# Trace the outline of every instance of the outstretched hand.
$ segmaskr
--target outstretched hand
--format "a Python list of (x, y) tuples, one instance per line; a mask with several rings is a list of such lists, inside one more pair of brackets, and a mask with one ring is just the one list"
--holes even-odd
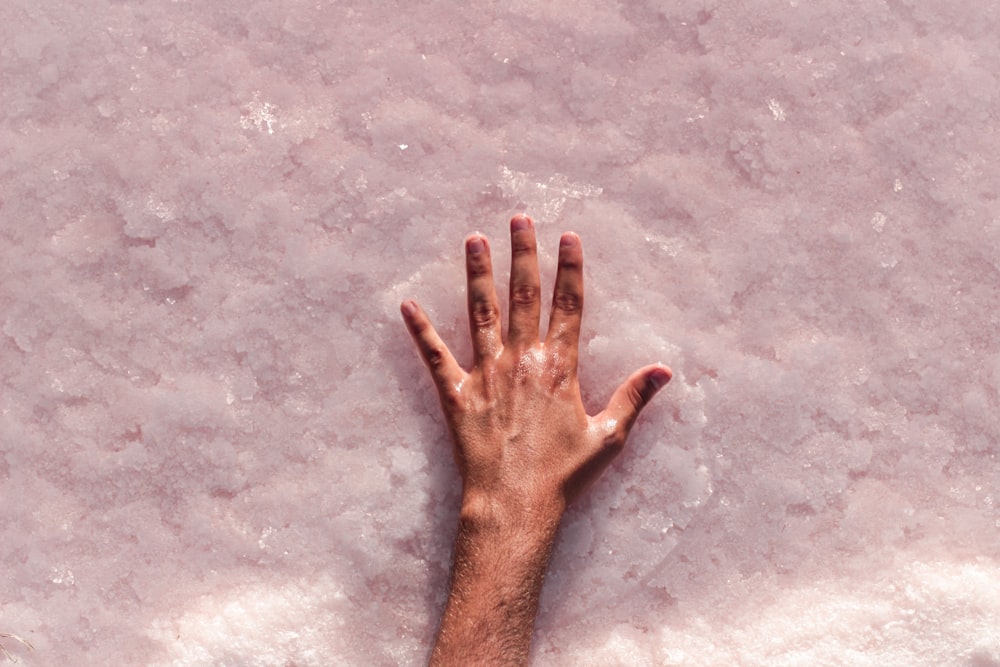
[(582, 403), (577, 368), (583, 297), (583, 255), (579, 238), (570, 232), (561, 237), (551, 314), (544, 340), (540, 336), (540, 282), (533, 222), (521, 214), (511, 219), (512, 252), (509, 327), (504, 338), (494, 283), (489, 243), (478, 233), (466, 239), (469, 315), (473, 346), (473, 362), (470, 371), (463, 371), (416, 302), (406, 300), (401, 307), (405, 323), (432, 375), (454, 443), (454, 451), (464, 485), (450, 591), (430, 665), (524, 665), (528, 658), (531, 635), (542, 583), (558, 525), (567, 505), (590, 485), (621, 450), (640, 411), (671, 376), (670, 369), (657, 363), (634, 372), (614, 393), (605, 410), (588, 417)]
[(494, 281), (489, 242), (482, 235), (472, 235), (465, 241), (468, 284), (468, 305), (473, 347), (473, 364), (469, 372), (462, 369), (433, 327), (424, 311), (413, 301), (404, 302), (401, 308), (407, 327), (431, 372), (454, 443), (454, 453), (463, 481), (463, 513), (490, 514), (501, 520), (518, 520), (531, 517), (559, 520), (567, 504), (585, 490), (620, 452), (640, 411), (671, 376), (670, 369), (660, 364), (645, 366), (631, 375), (616, 389), (604, 411), (588, 417), (582, 403), (577, 371), (579, 339), (584, 298), (582, 245), (576, 233), (562, 234), (551, 313), (544, 339), (540, 335), (540, 284), (534, 225), (530, 218), (518, 214), (510, 222), (512, 249), (509, 326), (504, 337)]

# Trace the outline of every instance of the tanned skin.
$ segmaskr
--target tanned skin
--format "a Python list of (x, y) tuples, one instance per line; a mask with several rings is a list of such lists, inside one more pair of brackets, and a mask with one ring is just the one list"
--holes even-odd
[(557, 273), (548, 330), (540, 339), (540, 285), (534, 225), (529, 217), (518, 214), (510, 222), (512, 249), (509, 325), (504, 337), (494, 280), (488, 239), (474, 234), (465, 241), (469, 315), (473, 347), (472, 369), (464, 371), (436, 332), (424, 311), (412, 300), (400, 306), (407, 327), (432, 375), (452, 438), (463, 489), (450, 592), (430, 661), (432, 666), (526, 665), (540, 592), (558, 526), (569, 503), (595, 481), (623, 447), (640, 411), (671, 377), (671, 369), (659, 364), (647, 366), (630, 375), (615, 391), (605, 409), (589, 417), (582, 404), (577, 365), (583, 298), (583, 256), (580, 238), (571, 232), (561, 235)]

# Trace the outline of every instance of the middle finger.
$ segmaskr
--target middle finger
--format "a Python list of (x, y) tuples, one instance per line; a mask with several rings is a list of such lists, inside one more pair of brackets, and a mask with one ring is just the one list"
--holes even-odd
[(536, 239), (533, 224), (530, 218), (522, 214), (514, 217), (510, 223), (512, 252), (510, 283), (510, 313), (508, 337), (508, 344), (517, 347), (527, 347), (538, 343), (539, 334), (540, 302), (540, 283)]

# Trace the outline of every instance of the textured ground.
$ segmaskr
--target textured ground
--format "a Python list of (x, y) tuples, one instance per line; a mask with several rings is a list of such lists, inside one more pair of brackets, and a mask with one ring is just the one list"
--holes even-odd
[(575, 229), (586, 246), (588, 293), (581, 360), (586, 401), (597, 409), (628, 370), (657, 359), (673, 366), (676, 378), (644, 414), (623, 457), (568, 518), (556, 550), (537, 626), (537, 665), (1000, 666), (1000, 395), (1000, 206), (997, 202), (1000, 12), (996, 3), (814, 1), (436, 2), (3, 0), (0, 20), (0, 630), (31, 641), (34, 651), (0, 637), (23, 665), (267, 666), (418, 665), (425, 660), (447, 581), (458, 482), (432, 388), (398, 318), (400, 300), (418, 298), (462, 359), (467, 352), (461, 239), (478, 228), (506, 258), (506, 220), (522, 209), (537, 219), (545, 280), (552, 281), (558, 233)]

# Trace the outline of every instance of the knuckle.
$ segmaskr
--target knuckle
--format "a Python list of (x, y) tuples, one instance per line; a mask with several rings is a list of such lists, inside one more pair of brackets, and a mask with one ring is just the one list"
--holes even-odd
[(618, 420), (613, 424), (609, 438), (613, 445), (619, 448), (624, 447), (635, 420), (634, 415), (629, 415), (624, 418)]
[(470, 278), (478, 278), (486, 276), (491, 273), (491, 267), (487, 262), (481, 261), (470, 261), (467, 267), (467, 273)]
[(580, 258), (563, 253), (560, 256), (558, 260), (558, 268), (574, 271), (582, 270), (582, 262)]
[(574, 315), (580, 312), (582, 308), (582, 299), (580, 295), (571, 292), (561, 291), (556, 293), (554, 300), (554, 304), (555, 308), (566, 314)]
[(457, 414), (462, 412), (464, 405), (459, 393), (450, 386), (441, 386), (439, 389), (439, 395), (441, 404), (446, 414)]
[(425, 319), (417, 317), (411, 322), (411, 329), (414, 335), (421, 339), (429, 331), (429, 323)]
[(443, 347), (438, 345), (428, 345), (424, 351), (424, 356), (429, 367), (433, 370), (437, 370), (443, 367), (446, 357), (446, 353)]
[(640, 388), (633, 384), (628, 386), (626, 392), (627, 398), (629, 402), (635, 410), (641, 409), (645, 403), (645, 397)]
[(603, 437), (600, 442), (599, 451), (612, 456), (616, 456), (624, 447), (628, 432), (626, 427), (623, 424), (619, 423), (612, 426)]
[(615, 454), (619, 453), (624, 448), (625, 440), (625, 434), (616, 432), (604, 439), (602, 448), (607, 452)]
[(545, 375), (550, 378), (553, 389), (563, 388), (573, 379), (574, 375), (572, 368), (563, 355), (549, 357), (545, 364)]
[(513, 290), (511, 296), (513, 303), (520, 305), (533, 305), (539, 300), (539, 288), (533, 285), (518, 285)]
[(519, 241), (515, 239), (512, 245), (512, 255), (519, 256), (535, 253), (535, 246), (531, 243), (523, 241)]
[(477, 328), (489, 327), (493, 325), (497, 322), (498, 316), (497, 308), (492, 304), (484, 300), (474, 301), (471, 314), (473, 325)]

